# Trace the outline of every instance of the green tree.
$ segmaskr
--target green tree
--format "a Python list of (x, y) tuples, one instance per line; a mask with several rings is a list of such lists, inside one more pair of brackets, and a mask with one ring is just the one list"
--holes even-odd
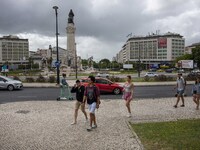
[(193, 55), (191, 54), (187, 54), (183, 55), (179, 57), (176, 58), (176, 63), (181, 60), (189, 60), (193, 59)]
[(197, 67), (200, 68), (200, 46), (196, 46), (198, 47), (192, 49), (192, 54), (193, 60), (197, 63)]
[(99, 63), (100, 68), (105, 68), (103, 69), (107, 68), (110, 68), (111, 63), (109, 59), (103, 58), (105, 59), (100, 60)]

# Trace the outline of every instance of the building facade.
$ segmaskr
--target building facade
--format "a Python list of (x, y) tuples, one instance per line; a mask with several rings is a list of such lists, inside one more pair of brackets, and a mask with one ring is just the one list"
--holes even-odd
[(28, 62), (29, 54), (29, 44), (28, 39), (20, 39), (19, 37), (10, 35), (8, 36), (4, 36), (0, 38), (0, 64), (4, 64), (5, 62), (13, 64), (19, 64), (24, 62)]
[(200, 41), (199, 43), (195, 43), (189, 46), (185, 47), (185, 54), (192, 54), (192, 49), (198, 47), (196, 46), (200, 46)]
[(136, 62), (140, 60), (143, 63), (148, 65), (151, 64), (158, 64), (164, 62), (170, 63), (176, 59), (178, 57), (184, 55), (185, 49), (185, 39), (180, 34), (172, 33), (168, 32), (168, 33), (161, 35), (154, 34), (146, 36), (140, 36), (138, 37), (136, 36), (129, 38), (120, 51), (117, 55), (116, 57), (118, 62), (120, 63), (124, 63), (128, 61), (131, 61)]

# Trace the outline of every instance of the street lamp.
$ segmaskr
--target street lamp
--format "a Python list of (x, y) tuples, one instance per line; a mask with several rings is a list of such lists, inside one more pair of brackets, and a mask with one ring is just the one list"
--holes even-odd
[(58, 21), (57, 17), (58, 13), (57, 14), (58, 7), (57, 6), (53, 6), (53, 9), (55, 9), (56, 19), (56, 44), (57, 58), (57, 62), (56, 60), (57, 64), (56, 62), (57, 74), (57, 84), (61, 83), (60, 82), (59, 79), (60, 81), (59, 76), (59, 64), (60, 66), (59, 59), (58, 45), (58, 34), (59, 36), (58, 29)]

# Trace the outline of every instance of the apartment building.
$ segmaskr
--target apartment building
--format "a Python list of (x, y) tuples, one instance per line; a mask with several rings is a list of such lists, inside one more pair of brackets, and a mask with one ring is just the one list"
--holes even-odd
[(20, 39), (19, 37), (11, 35), (7, 36), (0, 37), (0, 64), (8, 63), (13, 64), (17, 64), (24, 63), (28, 62), (29, 54), (29, 44), (28, 39)]
[(198, 47), (196, 46), (200, 46), (200, 41), (199, 43), (195, 43), (189, 46), (185, 47), (185, 54), (192, 54), (192, 49)]
[(178, 57), (184, 55), (185, 41), (185, 39), (179, 34), (168, 32), (168, 33), (161, 35), (157, 34), (153, 34), (145, 36), (134, 36), (128, 39), (124, 45), (123, 44), (122, 48), (116, 57), (118, 62), (120, 63), (124, 63), (128, 61), (132, 61), (136, 62), (140, 59), (141, 62), (147, 65), (151, 64), (155, 64), (164, 63), (162, 62), (170, 63), (176, 59)]

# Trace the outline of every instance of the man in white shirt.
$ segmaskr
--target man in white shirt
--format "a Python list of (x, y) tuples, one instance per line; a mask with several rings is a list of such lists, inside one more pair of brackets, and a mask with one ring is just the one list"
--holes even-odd
[(184, 101), (184, 96), (183, 96), (185, 88), (185, 82), (184, 78), (183, 78), (181, 73), (178, 73), (177, 82), (175, 89), (176, 87), (177, 89), (177, 101), (175, 105), (174, 104), (174, 108), (178, 108), (177, 107), (181, 97), (182, 103), (183, 104), (179, 106), (184, 107), (185, 106)]

